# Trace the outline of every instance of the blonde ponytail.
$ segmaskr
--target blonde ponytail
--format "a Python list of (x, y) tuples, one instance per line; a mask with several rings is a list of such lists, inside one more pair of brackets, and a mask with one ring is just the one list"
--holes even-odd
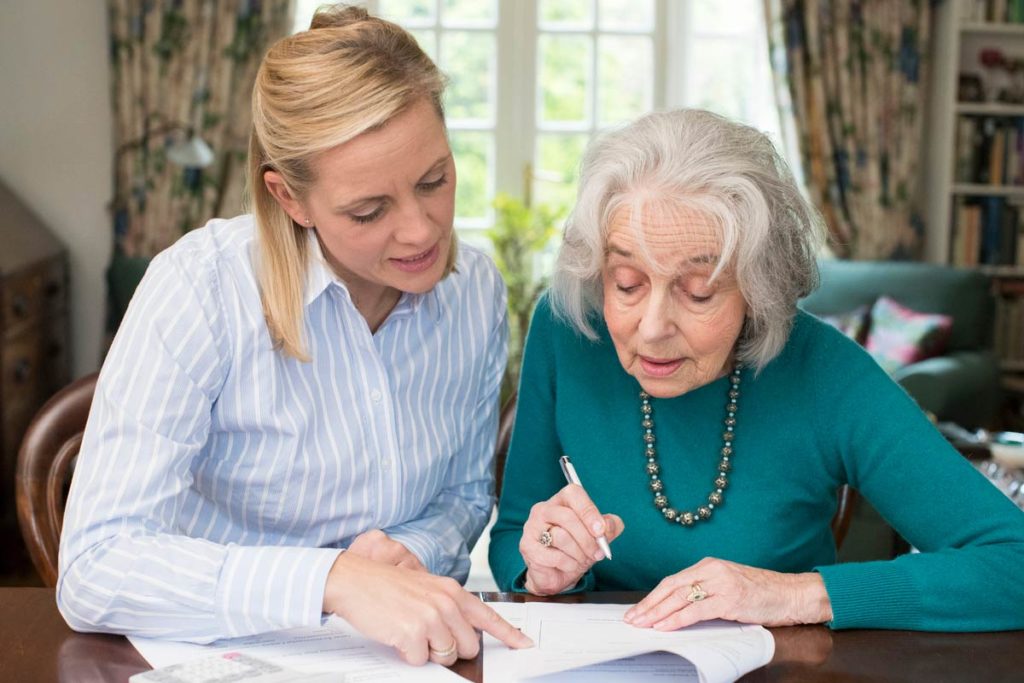
[[(299, 360), (309, 361), (304, 336), (304, 293), (309, 256), (307, 227), (297, 225), (272, 196), (262, 180), (265, 171), (277, 171), (292, 197), (305, 198), (315, 181), (311, 163), (316, 156), (390, 120), (417, 100), (428, 99), (442, 118), (443, 77), (412, 36), (397, 25), (369, 15), (361, 8), (338, 6), (318, 9), (309, 30), (282, 39), (271, 47), (259, 67), (252, 95), (253, 126), (250, 138), (247, 177), (249, 204), (257, 226), (259, 262), (256, 267), (264, 316), (276, 349)], [(454, 250), (448, 266), (454, 266)]]

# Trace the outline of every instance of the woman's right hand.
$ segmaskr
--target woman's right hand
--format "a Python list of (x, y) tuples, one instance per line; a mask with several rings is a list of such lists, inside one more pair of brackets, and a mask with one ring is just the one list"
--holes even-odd
[[(524, 526), (519, 548), (527, 567), (527, 572), (524, 587), (535, 595), (553, 595), (572, 587), (598, 561), (605, 558), (596, 539), (603, 534), (610, 543), (623, 532), (624, 524), (621, 518), (613, 514), (602, 515), (582, 487), (570, 483), (548, 500), (534, 505)], [(546, 531), (550, 536), (550, 545), (543, 544), (540, 539)]]
[(403, 659), (412, 665), (422, 665), (429, 660), (448, 667), (459, 658), (473, 658), (479, 653), (479, 637), (475, 629), (482, 629), (514, 649), (530, 647), (534, 644), (528, 637), (503, 619), (491, 608), (461, 587), (455, 580), (403, 567), (380, 563), (354, 553), (342, 552), (329, 572), (324, 595), (323, 612), (337, 614), (369, 638), (396, 648)]

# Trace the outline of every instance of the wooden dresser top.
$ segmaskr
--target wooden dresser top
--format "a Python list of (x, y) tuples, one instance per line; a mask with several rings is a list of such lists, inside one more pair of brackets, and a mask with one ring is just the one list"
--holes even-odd
[(6, 184), (0, 181), (0, 276), (5, 276), (27, 266), (61, 254), (65, 249), (37, 215), (20, 200)]

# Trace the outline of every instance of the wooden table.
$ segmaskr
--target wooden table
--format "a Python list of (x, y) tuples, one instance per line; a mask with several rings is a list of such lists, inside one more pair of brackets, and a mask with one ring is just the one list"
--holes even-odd
[[(796, 682), (827, 681), (966, 681), (1024, 681), (1024, 632), (961, 634), (863, 630), (832, 632), (820, 625), (771, 629), (776, 641), (776, 653), (771, 663), (741, 679), (745, 682), (777, 681)], [(55, 606), (53, 590), (44, 588), (0, 588), (0, 681), (23, 682), (126, 682), (129, 676), (150, 668), (124, 637), (75, 633), (66, 627)], [(634, 602), (639, 594), (607, 593), (560, 598), (566, 601)], [(454, 670), (471, 680), (481, 681), (482, 661), (459, 661)], [(523, 595), (485, 594), (484, 599), (524, 600)]]

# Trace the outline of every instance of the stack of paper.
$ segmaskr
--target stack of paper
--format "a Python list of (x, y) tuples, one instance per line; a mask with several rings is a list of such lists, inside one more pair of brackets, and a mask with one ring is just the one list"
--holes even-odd
[[(489, 636), (484, 637), (484, 680), (488, 683), (515, 683), (529, 679), (535, 683), (582, 681), (597, 683), (628, 680), (634, 683), (646, 681), (688, 681), (714, 683), (732, 681), (772, 660), (775, 640), (763, 627), (719, 621), (709, 622), (668, 633), (632, 627), (621, 621), (628, 605), (533, 603), (489, 603), (496, 611), (535, 640), (536, 648), (513, 651)], [(443, 683), (464, 682), (462, 678), (436, 663), (417, 668), (404, 663), (392, 649), (369, 640), (340, 618), (330, 616), (320, 627), (294, 629), (223, 641), (205, 646), (132, 637), (131, 642), (149, 663), (157, 668), (230, 651), (239, 652), (305, 673), (334, 673), (338, 680)]]
[(629, 605), (533, 603), (488, 603), (501, 615), (529, 635), (536, 644), (536, 648), (515, 651), (485, 634), (484, 644), (484, 680), (488, 683), (517, 683), (528, 679), (534, 683), (581, 681), (592, 683), (604, 681), (698, 681), (702, 683), (730, 682), (769, 662), (774, 654), (774, 640), (770, 633), (760, 626), (721, 621), (707, 622), (672, 632), (662, 632), (630, 626), (621, 620)]
[(429, 663), (421, 667), (410, 666), (400, 659), (395, 650), (367, 639), (341, 618), (330, 616), (320, 627), (291, 629), (242, 638), (226, 639), (207, 646), (134, 637), (128, 638), (152, 667), (158, 668), (210, 656), (221, 652), (236, 651), (304, 673), (334, 673), (339, 681), (376, 681), (402, 683), (465, 683), (465, 679), (437, 664)]

